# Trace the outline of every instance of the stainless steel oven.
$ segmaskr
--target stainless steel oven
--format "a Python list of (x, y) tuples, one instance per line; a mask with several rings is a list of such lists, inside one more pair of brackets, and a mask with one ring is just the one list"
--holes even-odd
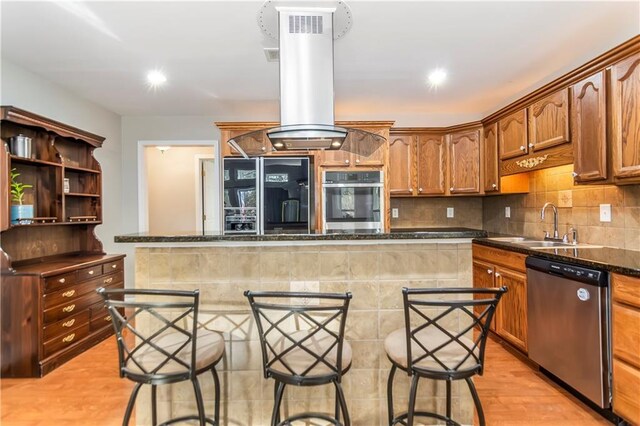
[(323, 233), (381, 233), (384, 228), (384, 176), (382, 171), (323, 171), (322, 189), (323, 205), (322, 204)]

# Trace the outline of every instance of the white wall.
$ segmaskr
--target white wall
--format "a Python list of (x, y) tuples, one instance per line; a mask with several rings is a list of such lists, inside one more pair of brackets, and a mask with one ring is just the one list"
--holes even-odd
[(196, 191), (196, 179), (200, 180), (200, 170), (197, 156), (214, 156), (214, 147), (192, 146), (173, 146), (168, 150), (161, 152), (154, 146), (146, 146), (144, 150), (145, 169), (147, 186), (148, 218), (147, 223), (151, 234), (175, 234), (197, 230), (196, 213), (198, 203), (197, 199), (202, 196)]
[(14, 106), (96, 134), (106, 138), (103, 147), (95, 150), (94, 155), (101, 165), (103, 173), (103, 224), (96, 228), (96, 232), (107, 253), (125, 253), (123, 245), (114, 243), (114, 235), (122, 234), (122, 164), (121, 119), (119, 115), (80, 97), (55, 84), (48, 81), (34, 73), (3, 59), (1, 65), (0, 104)]

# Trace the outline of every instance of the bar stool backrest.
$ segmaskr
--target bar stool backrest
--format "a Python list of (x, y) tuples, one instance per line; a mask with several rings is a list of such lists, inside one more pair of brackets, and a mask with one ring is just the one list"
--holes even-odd
[(197, 321), (199, 298), (199, 291), (174, 291), (111, 289), (99, 288), (98, 292), (103, 298), (111, 316), (118, 344), (120, 375), (139, 382), (152, 382), (159, 384), (191, 379), (196, 375), (196, 361)]
[(343, 360), (343, 344), (346, 319), (351, 293), (308, 293), (286, 292), (258, 292), (246, 291), (245, 295), (248, 299), (257, 324), (263, 358), (264, 377), (293, 377), (311, 384), (314, 378), (325, 381), (327, 377), (340, 378), (344, 369)]
[(500, 299), (507, 289), (503, 288), (403, 288), (404, 311), (406, 335), (408, 374), (416, 371), (436, 375), (441, 372), (443, 380), (457, 372), (482, 373), (486, 339), (495, 310)]

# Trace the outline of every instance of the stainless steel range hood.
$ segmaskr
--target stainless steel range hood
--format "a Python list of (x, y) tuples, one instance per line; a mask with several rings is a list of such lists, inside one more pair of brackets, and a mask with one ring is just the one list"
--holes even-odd
[[(349, 150), (353, 144), (348, 141), (354, 137), (372, 148), (363, 150), (373, 152), (386, 140), (382, 136), (356, 129), (334, 126), (333, 21), (335, 8), (314, 7), (277, 7), (279, 27), (280, 87), (280, 118), (281, 126), (267, 130), (266, 135), (270, 140), (274, 150), (335, 150), (340, 149)], [(227, 142), (245, 156), (257, 156), (265, 154), (263, 144), (255, 142), (263, 137), (263, 130), (235, 137)], [(362, 154), (360, 146), (358, 152)]]

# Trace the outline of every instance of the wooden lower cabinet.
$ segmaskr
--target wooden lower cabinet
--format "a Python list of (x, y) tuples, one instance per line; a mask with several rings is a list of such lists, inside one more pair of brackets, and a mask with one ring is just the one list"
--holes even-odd
[(86, 350), (113, 333), (110, 318), (96, 289), (100, 287), (124, 288), (124, 255), (96, 255), (81, 256), (67, 255), (45, 262), (14, 267), (15, 273), (3, 273), (1, 287), (2, 377), (41, 377)]
[(521, 350), (526, 353), (528, 349), (527, 344), (527, 282), (525, 273), (500, 267), (496, 267), (495, 273), (496, 287), (506, 286), (508, 291), (504, 294), (499, 303), (496, 328), (497, 334)]
[(473, 280), (475, 288), (488, 287), (507, 287), (507, 291), (500, 300), (496, 313), (493, 330), (502, 338), (526, 354), (528, 350), (527, 341), (527, 283), (525, 261), (526, 255), (485, 246), (473, 244)]
[(613, 411), (633, 425), (640, 425), (640, 279), (616, 274), (612, 274), (611, 282), (612, 290), (612, 323), (611, 327), (612, 337), (613, 371)]

